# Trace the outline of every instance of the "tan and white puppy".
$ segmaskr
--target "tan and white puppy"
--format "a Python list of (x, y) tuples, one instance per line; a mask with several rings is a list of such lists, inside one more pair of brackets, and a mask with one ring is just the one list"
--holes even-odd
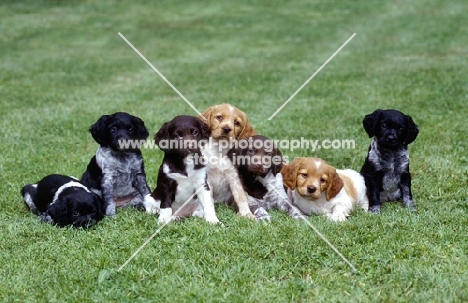
[(303, 158), (296, 158), (291, 162), (283, 167), (281, 172), (285, 186), (288, 187), (288, 193), (294, 204), (306, 215), (315, 214), (323, 214), (333, 221), (345, 221), (355, 205), (359, 206), (367, 211), (369, 202), (366, 193), (366, 189), (364, 178), (357, 172), (350, 169), (342, 170), (338, 170), (320, 158)]
[(226, 202), (233, 198), (237, 206), (238, 211), (238, 215), (255, 219), (248, 205), (248, 199), (238, 175), (237, 170), (227, 155), (227, 152), (232, 148), (236, 141), (255, 135), (255, 132), (249, 122), (246, 114), (231, 104), (221, 104), (208, 107), (198, 118), (209, 126), (211, 130), (211, 137), (209, 142), (202, 151), (206, 161), (208, 182), (215, 202)]

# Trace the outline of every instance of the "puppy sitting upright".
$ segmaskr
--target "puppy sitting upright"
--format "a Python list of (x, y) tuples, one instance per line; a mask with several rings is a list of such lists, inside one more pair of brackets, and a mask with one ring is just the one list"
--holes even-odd
[(236, 147), (231, 149), (228, 154), (238, 171), (240, 179), (248, 196), (249, 207), (258, 220), (264, 220), (271, 221), (271, 217), (267, 211), (271, 209), (276, 209), (287, 212), (291, 216), (297, 219), (303, 217), (302, 213), (293, 206), (284, 189), (282, 177), (280, 173), (281, 169), (286, 161), (279, 150), (274, 144), (274, 142), (266, 137), (259, 135), (255, 135), (239, 141)]
[(301, 211), (307, 215), (313, 214), (324, 214), (333, 221), (345, 221), (348, 216), (355, 205), (359, 206), (366, 210), (368, 209), (368, 200), (366, 194), (366, 189), (363, 177), (357, 172), (350, 169), (342, 170), (338, 170), (320, 158), (295, 158), (292, 162), (284, 166), (280, 173), (283, 175), (284, 184), (289, 188), (288, 193), (295, 204)]
[(37, 183), (25, 185), (22, 189), (21, 193), (26, 204), (34, 214), (38, 215), (41, 221), (56, 224), (62, 227), (69, 225), (76, 227), (88, 228), (104, 218), (105, 212), (105, 203), (98, 195), (92, 192), (76, 179), (71, 177), (56, 174), (52, 174), (45, 177)]
[(94, 139), (100, 145), (95, 155), (88, 164), (87, 169), (81, 178), (81, 182), (93, 191), (100, 195), (107, 204), (106, 215), (110, 216), (116, 214), (116, 206), (124, 206), (128, 205), (139, 208), (144, 207), (148, 213), (155, 213), (159, 210), (156, 201), (151, 198), (149, 189), (146, 180), (142, 155), (138, 145), (140, 140), (145, 140), (148, 136), (148, 132), (143, 121), (139, 118), (123, 112), (119, 112), (111, 115), (107, 115), (101, 116), (97, 122), (90, 127), (90, 131)]
[(246, 114), (231, 104), (221, 104), (209, 107), (198, 118), (207, 125), (211, 131), (210, 144), (203, 148), (202, 152), (207, 160), (207, 169), (208, 183), (212, 191), (214, 202), (228, 202), (232, 197), (237, 205), (238, 215), (254, 219), (256, 219), (249, 208), (248, 199), (238, 175), (237, 170), (227, 156), (228, 151), (233, 147), (233, 141), (240, 140), (256, 134), (249, 122)]
[(207, 182), (206, 168), (199, 147), (200, 141), (208, 139), (210, 134), (210, 130), (206, 124), (191, 116), (177, 116), (172, 120), (163, 124), (159, 131), (156, 133), (154, 138), (156, 143), (164, 153), (163, 161), (160, 167), (157, 181), (157, 185), (151, 196), (160, 203), (160, 208), (159, 223), (165, 223), (173, 219), (190, 215), (200, 216), (210, 223), (219, 223), (215, 210), (210, 188)]
[(408, 145), (415, 140), (419, 132), (417, 127), (410, 116), (406, 115), (396, 110), (382, 110), (378, 109), (363, 118), (363, 126), (369, 137), (373, 139), (370, 145), (367, 157), (363, 166), (361, 172), (365, 179), (371, 212), (380, 213), (381, 202), (402, 200), (404, 206), (412, 210), (416, 210), (412, 197), (411, 186), (411, 175), (409, 169), (409, 160)]

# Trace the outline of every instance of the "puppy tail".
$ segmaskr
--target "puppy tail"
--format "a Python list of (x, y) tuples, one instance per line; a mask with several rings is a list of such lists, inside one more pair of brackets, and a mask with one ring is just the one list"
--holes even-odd
[(34, 203), (34, 199), (36, 194), (36, 190), (37, 184), (28, 184), (22, 188), (21, 193), (23, 197), (23, 199), (25, 203), (30, 209), (34, 214), (38, 215), (40, 213)]

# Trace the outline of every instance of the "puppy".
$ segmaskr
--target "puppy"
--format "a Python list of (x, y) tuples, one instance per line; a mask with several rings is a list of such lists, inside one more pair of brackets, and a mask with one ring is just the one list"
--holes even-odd
[(148, 132), (143, 121), (139, 118), (123, 112), (119, 112), (111, 115), (104, 115), (95, 123), (89, 129), (94, 140), (100, 145), (95, 155), (88, 165), (86, 170), (81, 179), (82, 183), (103, 198), (107, 206), (106, 211), (106, 215), (110, 216), (116, 214), (116, 206), (125, 206), (129, 205), (138, 208), (144, 207), (148, 213), (156, 213), (159, 209), (157, 203), (150, 195), (150, 191), (147, 184), (142, 155), (138, 145), (142, 141), (148, 137)]
[(271, 209), (276, 209), (284, 211), (294, 218), (300, 218), (303, 214), (293, 206), (287, 195), (283, 186), (283, 181), (280, 172), (283, 165), (286, 161), (279, 150), (274, 146), (274, 142), (263, 136), (257, 135), (239, 141), (236, 147), (231, 149), (228, 154), (238, 171), (241, 182), (247, 194), (250, 209), (257, 219), (271, 221), (271, 218), (267, 211)]
[(164, 223), (179, 217), (184, 217), (190, 214), (201, 217), (211, 223), (219, 223), (215, 210), (210, 188), (207, 182), (206, 167), (203, 163), (204, 161), (199, 148), (200, 140), (207, 140), (210, 134), (210, 130), (206, 124), (191, 116), (177, 116), (172, 120), (163, 124), (159, 131), (155, 134), (155, 141), (164, 153), (163, 161), (160, 167), (157, 181), (157, 185), (151, 196), (160, 203), (160, 211), (159, 222)]
[(409, 158), (408, 145), (415, 140), (419, 132), (418, 128), (410, 116), (406, 115), (396, 110), (381, 110), (379, 109), (364, 117), (363, 122), (364, 129), (372, 140), (361, 173), (364, 177), (366, 184), (370, 207), (370, 211), (376, 213), (380, 212), (381, 203), (388, 201), (402, 200), (404, 206), (412, 210), (416, 210), (412, 197), (411, 184), (411, 175), (409, 169)]
[(76, 227), (88, 228), (104, 218), (105, 210), (105, 203), (97, 194), (93, 193), (76, 179), (71, 177), (55, 174), (47, 176), (35, 184), (28, 184), (22, 188), (21, 193), (26, 204), (34, 214), (38, 215), (42, 221), (58, 225), (62, 227), (69, 225)]
[(323, 160), (318, 158), (296, 158), (290, 163), (284, 166), (281, 171), (284, 183), (289, 189), (288, 191), (293, 202), (302, 212), (308, 215), (313, 214), (323, 214), (333, 221), (345, 221), (349, 215), (355, 204), (367, 211), (369, 202), (366, 195), (366, 189), (364, 179), (358, 172), (349, 169), (343, 170), (338, 170), (331, 166)]
[(211, 131), (210, 143), (201, 151), (207, 160), (207, 168), (208, 182), (215, 202), (228, 202), (232, 196), (238, 208), (238, 215), (255, 219), (249, 207), (247, 196), (240, 180), (236, 169), (227, 155), (228, 151), (232, 148), (235, 141), (240, 140), (256, 134), (249, 122), (246, 114), (232, 105), (228, 104), (220, 104), (208, 108), (198, 117), (202, 122), (206, 123)]

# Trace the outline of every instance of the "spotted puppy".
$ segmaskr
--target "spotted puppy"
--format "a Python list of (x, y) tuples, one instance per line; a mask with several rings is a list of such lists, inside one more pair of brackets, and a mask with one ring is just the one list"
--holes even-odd
[(157, 203), (150, 195), (150, 191), (147, 184), (142, 154), (139, 148), (139, 143), (148, 137), (148, 132), (143, 121), (139, 118), (123, 112), (118, 112), (111, 115), (103, 115), (90, 128), (91, 135), (100, 146), (88, 165), (86, 170), (81, 179), (83, 184), (101, 196), (107, 204), (106, 213), (107, 216), (116, 215), (116, 206), (132, 206), (138, 208), (145, 208), (147, 213), (156, 213), (159, 209)]
[(166, 223), (172, 220), (191, 215), (200, 217), (211, 223), (219, 223), (215, 210), (210, 188), (207, 182), (206, 167), (204, 164), (204, 159), (200, 151), (200, 142), (209, 138), (210, 130), (207, 125), (196, 118), (191, 116), (178, 116), (168, 122), (164, 123), (154, 137), (155, 141), (164, 153), (164, 157), (160, 167), (156, 187), (151, 196), (160, 204), (160, 208), (159, 223)]
[(284, 166), (281, 171), (284, 183), (288, 188), (288, 193), (296, 206), (306, 215), (315, 214), (323, 214), (333, 221), (345, 221), (348, 216), (355, 205), (359, 206), (365, 210), (368, 210), (368, 200), (366, 194), (366, 189), (364, 179), (358, 172), (349, 169), (343, 170), (338, 170), (320, 158), (296, 158), (290, 163)]
[(102, 220), (105, 214), (105, 203), (98, 195), (92, 192), (75, 178), (57, 174), (53, 174), (45, 177), (35, 184), (28, 184), (23, 187), (21, 193), (26, 204), (34, 214), (38, 215), (41, 221), (57, 225), (62, 227), (68, 226), (88, 228)]
[(208, 182), (215, 202), (228, 202), (232, 197), (235, 202), (240, 216), (256, 219), (249, 208), (247, 196), (238, 175), (237, 169), (235, 167), (227, 156), (228, 151), (232, 148), (236, 141), (252, 136), (256, 134), (254, 130), (250, 124), (246, 114), (231, 104), (222, 104), (209, 107), (198, 118), (207, 125), (211, 131), (211, 135), (209, 143), (203, 148), (202, 152), (207, 160), (207, 168)]
[(415, 140), (419, 132), (418, 128), (410, 116), (404, 114), (396, 110), (383, 110), (379, 109), (366, 116), (363, 120), (363, 126), (369, 137), (373, 139), (370, 145), (367, 157), (361, 171), (366, 183), (370, 207), (369, 210), (374, 213), (380, 213), (381, 202), (402, 200), (404, 206), (412, 210), (416, 210), (412, 197), (411, 184), (411, 175), (409, 169), (409, 158), (408, 145)]
[(284, 189), (282, 177), (280, 173), (281, 169), (286, 162), (281, 153), (269, 138), (259, 135), (255, 135), (239, 141), (236, 147), (231, 149), (228, 154), (238, 171), (240, 179), (247, 194), (250, 209), (257, 219), (271, 221), (271, 217), (267, 211), (271, 209), (277, 209), (286, 212), (294, 218), (299, 218), (303, 215), (297, 208), (293, 206)]

